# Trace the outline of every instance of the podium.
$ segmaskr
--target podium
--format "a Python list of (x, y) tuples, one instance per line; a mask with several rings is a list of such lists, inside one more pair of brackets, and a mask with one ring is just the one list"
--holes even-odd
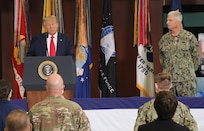
[(23, 81), (23, 86), (25, 87), (27, 96), (28, 108), (29, 109), (35, 104), (40, 101), (41, 101), (47, 97), (45, 86), (47, 78), (50, 74), (57, 73), (61, 75), (64, 81), (65, 87), (64, 96), (67, 100), (74, 97), (74, 90), (76, 83), (76, 68), (72, 56), (58, 56), (54, 57), (38, 56), (28, 56), (30, 57), (25, 57), (24, 62)]

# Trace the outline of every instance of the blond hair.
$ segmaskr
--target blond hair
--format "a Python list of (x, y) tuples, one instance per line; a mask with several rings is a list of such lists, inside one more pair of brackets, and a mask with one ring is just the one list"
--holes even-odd
[(45, 25), (45, 21), (49, 20), (53, 20), (57, 22), (55, 23), (58, 23), (57, 17), (54, 15), (49, 15), (51, 16), (46, 16), (43, 20), (43, 25)]

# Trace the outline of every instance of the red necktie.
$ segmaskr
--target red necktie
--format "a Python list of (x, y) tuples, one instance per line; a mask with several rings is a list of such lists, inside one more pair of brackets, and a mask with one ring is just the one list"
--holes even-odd
[(50, 47), (50, 56), (56, 56), (55, 48), (54, 39), (53, 41), (54, 36), (51, 36)]

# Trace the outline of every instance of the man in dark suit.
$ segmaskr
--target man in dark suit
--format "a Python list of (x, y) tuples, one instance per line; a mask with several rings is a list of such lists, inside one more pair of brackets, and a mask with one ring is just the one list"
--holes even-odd
[(1, 79), (0, 82), (0, 113), (1, 111), (0, 116), (0, 131), (3, 131), (5, 127), (5, 122), (6, 118), (10, 112), (16, 109), (22, 109), (22, 108), (11, 103), (10, 100), (12, 96), (12, 88), (13, 88), (10, 82), (11, 81), (9, 81), (5, 79)]
[(154, 102), (154, 106), (157, 113), (158, 117), (155, 121), (142, 125), (139, 126), (138, 131), (190, 131), (187, 127), (180, 125), (173, 121), (172, 118), (173, 117), (177, 107), (178, 103), (176, 96), (171, 92), (167, 91), (160, 91), (156, 96), (156, 98)]
[[(30, 40), (30, 45), (29, 49), (27, 53), (27, 56), (65, 56), (69, 55), (74, 56), (74, 53), (72, 47), (72, 43), (70, 37), (64, 34), (58, 32), (58, 24), (56, 16), (47, 16), (43, 21), (43, 25), (45, 29), (47, 32), (40, 34), (32, 38), (31, 42)], [(54, 49), (55, 53), (54, 55), (50, 55), (51, 49), (52, 48), (50, 45), (52, 40), (54, 44)]]

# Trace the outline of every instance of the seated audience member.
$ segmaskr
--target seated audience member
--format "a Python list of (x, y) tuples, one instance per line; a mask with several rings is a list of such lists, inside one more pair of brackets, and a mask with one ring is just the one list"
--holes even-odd
[(22, 108), (15, 105), (10, 102), (10, 99), (12, 95), (12, 88), (11, 84), (8, 80), (4, 79), (1, 79), (0, 82), (0, 131), (3, 131), (5, 127), (5, 120), (8, 114), (13, 110), (18, 109), (22, 109)]
[(46, 90), (48, 95), (46, 99), (34, 105), (30, 110), (28, 114), (32, 124), (33, 128), (33, 130), (38, 131), (90, 131), (90, 124), (88, 118), (80, 106), (76, 103), (72, 101), (65, 99), (63, 95), (64, 89), (64, 83), (62, 77), (58, 74), (53, 74), (48, 77), (46, 84)]
[(12, 110), (14, 111), (10, 112), (6, 119), (6, 127), (4, 131), (32, 131), (32, 124), (31, 124), (28, 116), (26, 112), (22, 110), (18, 109), (16, 110)]
[[(188, 127), (191, 131), (197, 131), (198, 129), (197, 124), (192, 115), (190, 112), (189, 107), (184, 104), (180, 102), (178, 102), (178, 106), (177, 107), (174, 115), (172, 119), (177, 123), (184, 126)], [(155, 99), (153, 99), (145, 103), (138, 109), (138, 112), (135, 125), (134, 127), (134, 131), (137, 131), (139, 126), (153, 121), (157, 119), (157, 117), (158, 117), (154, 107), (154, 103)], [(170, 74), (165, 72), (160, 72), (162, 73), (158, 73), (155, 77), (155, 87), (156, 93), (160, 92), (161, 91), (170, 91), (170, 89), (172, 86), (171, 80), (171, 76)]]
[(139, 126), (138, 131), (189, 131), (189, 129), (185, 126), (183, 126), (173, 121), (172, 118), (176, 110), (178, 103), (176, 96), (171, 92), (169, 91), (160, 91), (156, 96), (154, 103), (154, 107), (157, 113), (158, 117), (155, 121), (142, 125)]

